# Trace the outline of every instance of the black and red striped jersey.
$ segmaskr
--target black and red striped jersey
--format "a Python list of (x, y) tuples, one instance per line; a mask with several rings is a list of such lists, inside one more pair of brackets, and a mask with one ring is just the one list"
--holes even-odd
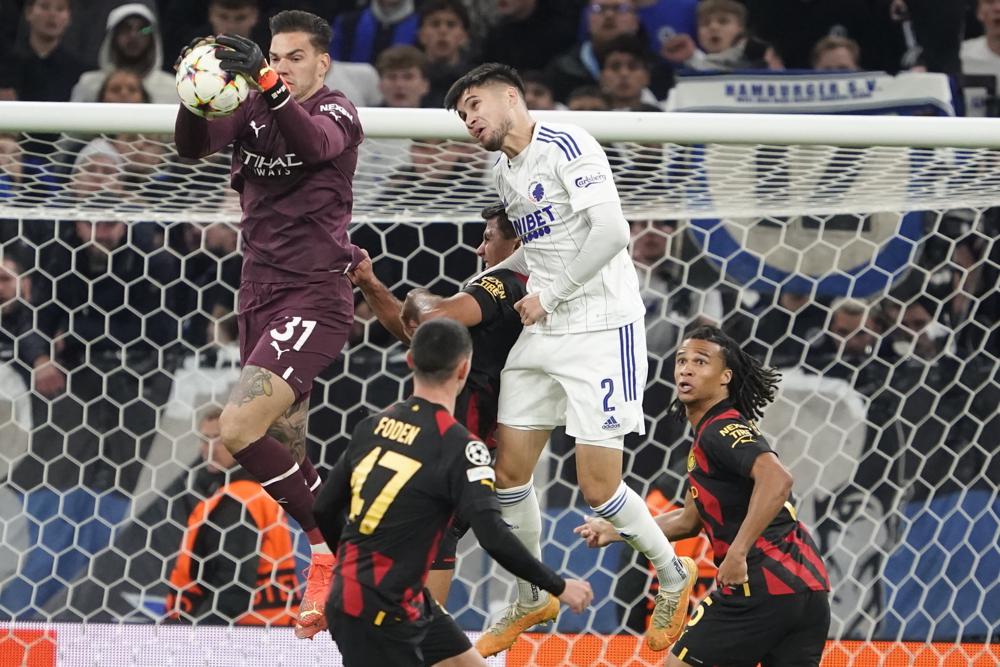
[(444, 407), (414, 396), (358, 423), (347, 449), (332, 470), (326, 484), (333, 485), (349, 507), (346, 526), (340, 536), (329, 605), (346, 614), (372, 621), (376, 625), (393, 622), (419, 622), (425, 611), (423, 592), (427, 573), (453, 512), (463, 517), (490, 509), (499, 512), (488, 448), (450, 415)]
[[(754, 485), (750, 472), (758, 455), (774, 452), (755, 423), (747, 419), (727, 400), (714, 405), (699, 422), (687, 463), (688, 475), (692, 494), (706, 532), (711, 540), (716, 566), (721, 565), (747, 514)], [(813, 591), (830, 591), (830, 585), (825, 566), (814, 542), (804, 526), (797, 518), (792, 496), (757, 539), (747, 556), (749, 582), (740, 590), (736, 587), (722, 587), (721, 594), (755, 595), (759, 592), (776, 595)]]
[(511, 349), (522, 331), (521, 317), (514, 308), (514, 304), (527, 295), (526, 276), (503, 268), (488, 273), (470, 282), (463, 290), (476, 300), (482, 313), (482, 321), (469, 329), (473, 344), (472, 366), (468, 380), (456, 403), (455, 417), (473, 433), (478, 434), (491, 448), (494, 444), (501, 372)]

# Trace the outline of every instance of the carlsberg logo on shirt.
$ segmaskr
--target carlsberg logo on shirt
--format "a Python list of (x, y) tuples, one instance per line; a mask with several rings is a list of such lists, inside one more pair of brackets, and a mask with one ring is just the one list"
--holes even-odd
[(579, 177), (575, 179), (574, 183), (577, 188), (587, 188), (593, 185), (605, 182), (607, 179), (606, 175), (598, 173), (596, 174)]

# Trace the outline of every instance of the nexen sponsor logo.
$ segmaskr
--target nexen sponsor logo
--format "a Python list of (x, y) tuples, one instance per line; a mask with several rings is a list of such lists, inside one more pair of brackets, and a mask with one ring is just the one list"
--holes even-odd
[(586, 188), (596, 184), (602, 183), (606, 181), (606, 175), (602, 174), (594, 174), (576, 178), (574, 183), (577, 188)]
[(342, 106), (336, 103), (329, 103), (320, 105), (320, 111), (323, 112), (329, 113), (337, 120), (339, 120), (341, 115), (346, 116), (353, 124), (354, 120), (353, 115)]
[(292, 174), (292, 167), (302, 166), (303, 162), (297, 159), (296, 153), (289, 153), (275, 157), (264, 156), (252, 152), (241, 146), (243, 164), (251, 169), (256, 176), (283, 176)]
[(555, 217), (552, 211), (552, 205), (549, 205), (534, 211), (524, 216), (514, 219), (512, 222), (516, 232), (524, 244), (526, 244), (535, 239), (548, 234), (552, 231), (548, 224), (555, 221)]

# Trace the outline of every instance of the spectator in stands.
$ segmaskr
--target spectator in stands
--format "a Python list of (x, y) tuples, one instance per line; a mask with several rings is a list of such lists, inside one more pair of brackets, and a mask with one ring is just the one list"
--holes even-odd
[[(24, 175), (23, 150), (20, 145), (17, 135), (8, 133), (0, 133), (0, 198), (10, 196), (22, 182)], [(6, 241), (10, 239), (4, 238), (0, 240)]]
[(87, 143), (75, 158), (69, 180), (69, 193), (75, 197), (112, 198), (120, 197), (123, 186), (122, 174), (123, 176), (124, 159), (107, 139), (95, 139)]
[(331, 60), (331, 65), (325, 79), (325, 85), (331, 90), (339, 90), (358, 107), (373, 107), (382, 105), (383, 98), (379, 88), (379, 79), (377, 71), (370, 62), (353, 62), (338, 60)]
[(384, 106), (400, 108), (418, 108), (424, 105), (424, 99), (431, 87), (427, 75), (427, 57), (416, 46), (392, 46), (381, 53), (375, 63), (379, 76), (379, 87), (384, 99)]
[[(119, 133), (110, 137), (108, 141), (124, 160), (122, 164), (123, 180), (126, 184), (142, 185), (158, 170), (166, 166), (165, 157), (170, 137), (149, 137), (133, 133)], [(150, 98), (143, 85), (142, 79), (132, 70), (120, 69), (109, 72), (100, 89), (97, 101), (104, 103), (150, 103)]]
[(109, 72), (104, 79), (98, 92), (96, 101), (103, 103), (150, 103), (151, 99), (143, 84), (142, 78), (134, 71), (129, 69), (116, 69)]
[(808, 294), (784, 287), (775, 294), (764, 294), (744, 289), (743, 298), (755, 298), (756, 302), (751, 305), (743, 304), (727, 317), (724, 328), (751, 354), (762, 359), (767, 359), (768, 364), (784, 368), (800, 365), (810, 343), (826, 326), (828, 312), (826, 308), (828, 301), (822, 297), (813, 298)]
[[(108, 19), (112, 11), (127, 3), (122, 0), (85, 0), (84, 2), (74, 1), (73, 5), (79, 9), (73, 15), (72, 20), (66, 32), (64, 41), (68, 50), (78, 56), (83, 64), (93, 69), (100, 61), (100, 52), (106, 37)], [(157, 13), (157, 5), (171, 0), (138, 0), (138, 4), (145, 6), (150, 12)]]
[(358, 107), (371, 107), (380, 106), (383, 100), (379, 87), (379, 80), (377, 71), (374, 66), (368, 63), (356, 63), (340, 61), (331, 61), (331, 66), (326, 75), (325, 84), (330, 90), (339, 90)]
[(512, 66), (521, 71), (544, 69), (556, 55), (569, 48), (576, 40), (579, 23), (579, 11), (576, 3), (533, 0), (496, 0), (497, 22), (487, 33), (480, 59), (485, 62), (500, 62)]
[(919, 71), (942, 72), (956, 77), (963, 69), (960, 53), (965, 32), (963, 23), (971, 23), (965, 16), (965, 8), (976, 5), (976, 0), (964, 0), (942, 3), (924, 0), (891, 0), (875, 4), (875, 8), (884, 11), (887, 3), (889, 16), (895, 25), (893, 30), (880, 34), (881, 41), (890, 43), (892, 60), (887, 64), (894, 65), (890, 71), (919, 68)]
[(332, 60), (376, 64), (379, 55), (386, 49), (393, 46), (416, 44), (417, 38), (418, 18), (414, 10), (414, 0), (374, 0), (366, 7), (338, 16), (332, 24), (333, 36), (329, 51)]
[(266, 55), (270, 42), (268, 19), (276, 5), (284, 4), (284, 0), (156, 0), (160, 21), (164, 53), (177, 55), (185, 45), (197, 38), (229, 32), (239, 34), (256, 42)]
[(588, 85), (574, 89), (570, 94), (567, 100), (567, 109), (575, 111), (608, 111), (611, 107), (608, 99), (599, 86), (595, 85)]
[(901, 310), (897, 324), (890, 332), (891, 346), (896, 355), (906, 358), (915, 356), (926, 361), (936, 360), (950, 345), (951, 331), (935, 319), (940, 304), (924, 294), (906, 303)]
[(52, 397), (61, 392), (65, 386), (64, 373), (52, 362), (49, 342), (36, 331), (34, 324), (34, 310), (31, 305), (32, 281), (24, 259), (5, 249), (0, 264), (0, 362), (12, 365), (24, 381), (26, 387), (32, 387), (43, 396)]
[[(848, 380), (855, 385), (868, 383), (861, 375), (876, 356), (879, 346), (879, 338), (883, 330), (874, 307), (862, 301), (850, 298), (842, 298), (832, 303), (829, 320), (825, 330), (810, 341), (804, 368), (825, 376)], [(881, 366), (875, 366), (880, 370), (884, 373)]]
[(15, 55), (15, 46), (18, 36), (18, 28), (23, 8), (14, 2), (0, 2), (0, 101), (11, 101), (16, 100), (16, 92), (15, 87), (20, 74)]
[(860, 44), (866, 60), (861, 64), (869, 69), (898, 70), (898, 46), (889, 36), (894, 30), (884, 3), (874, 3), (869, 0), (744, 0), (748, 13), (748, 28), (750, 33), (772, 45), (786, 66), (791, 69), (809, 69), (812, 48), (824, 36), (850, 37)]
[(632, 36), (625, 36), (616, 39), (606, 45), (598, 55), (601, 68), (600, 80), (601, 88), (608, 97), (613, 110), (626, 110), (644, 103), (656, 103), (656, 99), (648, 88), (650, 81), (651, 58), (645, 43), (642, 39)]
[(609, 44), (620, 37), (637, 35), (640, 26), (634, 0), (596, 0), (587, 7), (587, 33), (586, 37), (552, 60), (544, 71), (551, 82), (555, 98), (562, 102), (566, 102), (571, 91), (582, 86), (597, 84), (600, 80), (601, 70), (597, 54)]
[(652, 53), (660, 53), (668, 41), (679, 36), (694, 36), (697, 25), (697, 8), (699, 4), (698, 0), (635, 0), (639, 18), (644, 34), (648, 37), (649, 47)]
[(749, 39), (746, 32), (747, 14), (745, 6), (735, 0), (704, 0), (697, 6), (697, 34), (699, 47), (688, 34), (679, 34), (665, 41), (660, 52), (662, 57), (676, 66), (698, 70), (725, 71), (737, 69), (783, 69), (773, 49), (756, 39)]
[(1000, 3), (996, 0), (978, 0), (976, 15), (984, 31), (984, 35), (966, 40), (962, 42), (960, 52), (963, 72), (967, 74), (992, 74), (1000, 77)]
[[(108, 74), (99, 91), (97, 101), (103, 103), (126, 103), (135, 104), (150, 103), (151, 99), (143, 84), (142, 80), (133, 70), (119, 69)], [(127, 161), (126, 170), (135, 162), (139, 165), (157, 164), (162, 161), (162, 155), (167, 151), (165, 142), (171, 140), (165, 137), (160, 142), (149, 142), (140, 135), (129, 133), (118, 133), (110, 142)], [(144, 153), (141, 155), (132, 156), (136, 153)]]
[(175, 301), (180, 309), (184, 339), (194, 347), (200, 347), (213, 341), (214, 332), (211, 317), (214, 307), (220, 304), (232, 311), (233, 295), (238, 291), (241, 271), (241, 258), (238, 253), (238, 232), (231, 223), (215, 223), (205, 226), (190, 226), (186, 229), (188, 238), (180, 250), (184, 260), (184, 280), (176, 287)]
[(553, 110), (558, 108), (554, 97), (552, 88), (546, 76), (541, 71), (530, 71), (521, 75), (525, 85), (525, 99), (528, 110)]
[(143, 83), (153, 102), (175, 104), (177, 100), (174, 76), (162, 70), (163, 63), (162, 47), (155, 15), (145, 5), (138, 3), (129, 3), (116, 8), (108, 16), (106, 37), (100, 52), (99, 65), (100, 69), (84, 73), (72, 91), (72, 101), (83, 102), (95, 102), (102, 84), (110, 72), (116, 69), (131, 69), (143, 76)]
[(683, 268), (670, 254), (670, 244), (678, 238), (678, 226), (675, 220), (645, 220), (631, 223), (631, 254), (639, 279), (640, 293), (646, 308), (647, 351), (655, 357), (663, 358), (673, 353), (682, 332), (693, 325), (702, 324), (717, 325), (722, 320), (723, 310), (721, 294), (718, 289), (692, 290), (684, 285)]
[(986, 213), (971, 219), (959, 219), (957, 228), (946, 228), (946, 222), (958, 216), (953, 213), (943, 218), (939, 232), (948, 235), (951, 247), (949, 259), (929, 276), (927, 293), (943, 304), (938, 319), (945, 327), (955, 332), (956, 346), (961, 354), (969, 354), (985, 346), (985, 350), (995, 355), (1000, 351), (1000, 330), (996, 327), (1000, 319), (1000, 294), (996, 288), (1000, 281), (1000, 247), (989, 243), (989, 238), (997, 238), (996, 225), (989, 227)]
[(424, 139), (412, 142), (409, 147), (409, 162), (393, 171), (385, 181), (383, 190), (375, 196), (395, 205), (413, 196), (413, 205), (436, 199), (457, 203), (463, 202), (474, 196), (485, 183), (485, 154), (472, 143), (461, 141)]
[(293, 537), (279, 504), (268, 495), (257, 481), (238, 467), (235, 460), (222, 444), (220, 425), (221, 408), (213, 405), (201, 415), (198, 428), (204, 465), (193, 480), (192, 492), (201, 498), (187, 519), (187, 526), (170, 579), (171, 589), (166, 606), (168, 618), (189, 623), (285, 626), (294, 624), (293, 609), (298, 606)]
[(164, 303), (164, 287), (180, 278), (175, 257), (163, 251), (149, 257), (128, 243), (126, 224), (118, 219), (61, 223), (60, 243), (49, 243), (40, 249), (40, 269), (53, 281), (49, 293), (39, 300), (38, 328), (55, 342), (58, 363), (70, 373), (69, 391), (52, 410), (53, 425), (68, 437), (65, 443), (56, 443), (57, 450), (73, 456), (50, 469), (59, 480), (57, 486), (83, 484), (98, 493), (115, 488), (129, 494), (134, 487), (154, 432), (157, 408), (167, 399), (172, 363), (168, 348), (177, 340), (178, 323), (171, 303)]
[(452, 84), (472, 67), (472, 62), (469, 52), (469, 35), (471, 28), (471, 20), (467, 9), (461, 0), (431, 0), (422, 4), (419, 13), (418, 41), (428, 60), (427, 72), (430, 83), (430, 90), (426, 99), (426, 106), (433, 108), (442, 108), (445, 94)]
[(27, 39), (16, 52), (14, 65), (18, 75), (13, 85), (18, 100), (62, 102), (69, 101), (73, 87), (86, 68), (80, 58), (65, 47), (63, 39), (71, 18), (70, 0), (28, 0), (24, 6), (24, 17), (28, 30)]
[(234, 34), (253, 39), (255, 28), (259, 25), (260, 15), (258, 0), (208, 0), (208, 21), (211, 31), (203, 34), (219, 35), (224, 34)]
[(833, 36), (827, 36), (818, 41), (813, 49), (811, 57), (812, 68), (821, 71), (859, 71), (861, 58), (860, 47), (857, 42), (849, 38)]

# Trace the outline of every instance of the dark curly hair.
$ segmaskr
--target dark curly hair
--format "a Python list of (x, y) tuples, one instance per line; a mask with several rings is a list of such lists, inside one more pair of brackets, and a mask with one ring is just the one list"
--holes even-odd
[[(732, 372), (732, 379), (728, 387), (729, 399), (743, 416), (748, 419), (758, 419), (762, 417), (764, 408), (774, 400), (776, 389), (782, 375), (774, 368), (764, 366), (755, 358), (744, 351), (734, 339), (715, 326), (702, 325), (685, 334), (684, 338), (709, 341), (717, 344), (721, 347), (725, 364)], [(685, 407), (676, 397), (670, 405), (670, 413), (680, 419), (685, 418)]]

